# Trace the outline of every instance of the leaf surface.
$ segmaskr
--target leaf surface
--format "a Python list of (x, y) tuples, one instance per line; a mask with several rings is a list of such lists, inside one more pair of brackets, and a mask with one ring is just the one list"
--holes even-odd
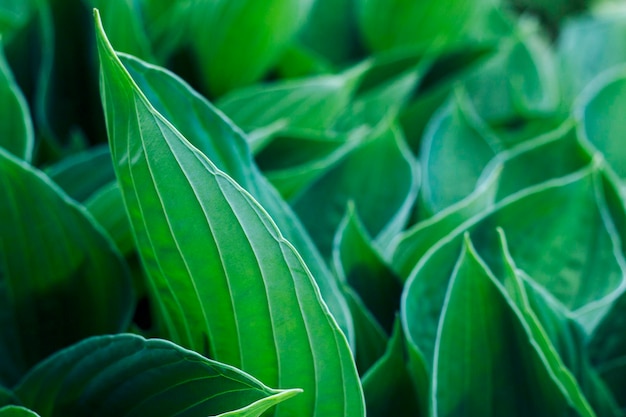
[(139, 336), (128, 334), (118, 334), (111, 336), (99, 336), (90, 338), (57, 353), (39, 364), (25, 376), (15, 389), (17, 397), (27, 406), (46, 416), (129, 416), (164, 415), (198, 416), (217, 415), (254, 406), (254, 411), (244, 415), (258, 417), (267, 409), (297, 394), (300, 390), (278, 390), (269, 388), (253, 377), (233, 367), (207, 359), (196, 353), (182, 348), (169, 341), (158, 339), (147, 340)]
[(103, 102), (116, 170), (142, 260), (149, 277), (150, 290), (169, 337), (177, 343), (253, 374), (264, 383), (280, 387), (304, 389), (304, 393), (276, 408), (275, 415), (360, 416), (364, 411), (361, 387), (347, 342), (323, 301), (309, 271), (294, 247), (283, 237), (266, 211), (240, 186), (183, 137), (151, 104), (135, 83), (110, 46), (96, 15), (101, 66)]
[(6, 203), (0, 205), (0, 321), (3, 330), (0, 334), (0, 350), (4, 359), (0, 362), (0, 381), (12, 384), (34, 364), (55, 351), (88, 336), (124, 330), (129, 322), (132, 305), (132, 292), (128, 270), (119, 253), (85, 210), (74, 202), (44, 174), (0, 149), (0, 192), (6, 199)]

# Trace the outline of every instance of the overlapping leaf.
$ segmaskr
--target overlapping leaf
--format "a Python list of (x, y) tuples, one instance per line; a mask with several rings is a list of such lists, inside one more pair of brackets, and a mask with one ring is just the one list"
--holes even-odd
[(0, 321), (3, 330), (0, 334), (0, 350), (4, 359), (0, 362), (0, 381), (11, 384), (33, 365), (55, 351), (88, 336), (125, 330), (130, 318), (132, 297), (128, 270), (117, 250), (83, 208), (77, 205), (42, 173), (0, 149), (0, 190), (6, 201), (0, 207)]
[(249, 372), (265, 383), (284, 388), (302, 388), (304, 393), (276, 408), (275, 415), (354, 416), (364, 415), (364, 408), (360, 384), (347, 342), (319, 295), (318, 290), (308, 269), (294, 248), (283, 237), (265, 210), (234, 181), (187, 141), (151, 104), (132, 79), (113, 51), (98, 22), (98, 47), (101, 59), (103, 100), (116, 170), (143, 262), (149, 276), (151, 293), (165, 324), (169, 337), (183, 345)]
[(147, 340), (139, 336), (128, 334), (119, 334), (111, 336), (100, 336), (87, 339), (46, 359), (25, 376), (15, 388), (15, 392), (20, 402), (44, 416), (129, 416), (166, 415), (204, 416), (241, 415), (257, 417), (273, 406), (298, 394), (299, 390), (278, 390), (269, 388), (251, 376), (235, 368), (207, 359), (196, 353), (182, 348), (168, 341), (157, 339)]

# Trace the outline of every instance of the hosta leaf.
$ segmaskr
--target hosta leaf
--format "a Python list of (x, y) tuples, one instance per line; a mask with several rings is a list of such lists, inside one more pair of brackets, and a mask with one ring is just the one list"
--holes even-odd
[(558, 78), (552, 50), (548, 48), (547, 42), (541, 37), (536, 22), (526, 19), (520, 19), (514, 28), (512, 35), (502, 41), (499, 53), (494, 55), (485, 65), (478, 67), (473, 74), (463, 83), (478, 113), (485, 121), (500, 123), (535, 114), (549, 114), (557, 109), (559, 102)]
[(18, 157), (29, 161), (32, 157), (34, 142), (34, 133), (29, 109), (26, 100), (14, 79), (11, 70), (6, 62), (2, 48), (2, 43), (0, 43), (0, 114), (2, 114), (2, 118), (0, 118), (0, 146)]
[(131, 228), (124, 204), (122, 193), (116, 181), (102, 187), (89, 198), (84, 204), (91, 214), (108, 233), (117, 246), (120, 252), (124, 255), (128, 255), (134, 250), (135, 246)]
[[(405, 286), (401, 305), (403, 324), (409, 342), (423, 352), (427, 363), (431, 363), (434, 352), (435, 326), (440, 316), (444, 298), (444, 291), (451, 275), (451, 267), (462, 245), (462, 233), (467, 230), (471, 231), (477, 249), (489, 265), (497, 265), (500, 258), (497, 251), (492, 250), (497, 242), (496, 227), (502, 227), (507, 235), (511, 253), (518, 266), (542, 286), (583, 325), (587, 332), (591, 331), (608, 308), (616, 295), (615, 291), (623, 285), (623, 261), (617, 254), (615, 236), (597, 193), (596, 183), (597, 166), (593, 165), (570, 175), (521, 191), (498, 203), (490, 210), (465, 222), (427, 251), (414, 268)], [(539, 247), (535, 242), (543, 242)]]
[(11, 405), (0, 408), (0, 417), (38, 417), (40, 415), (24, 407)]
[(284, 121), (284, 128), (299, 129), (311, 129), (324, 131), (330, 127), (336, 118), (347, 105), (359, 78), (365, 67), (360, 66), (338, 75), (329, 75), (310, 78), (302, 80), (289, 80), (266, 85), (253, 86), (245, 89), (235, 91), (222, 98), (216, 105), (246, 132), (269, 126), (278, 121)]
[(586, 166), (591, 163), (591, 158), (587, 150), (583, 148), (577, 138), (576, 125), (573, 121), (569, 120), (555, 130), (528, 141), (499, 154), (495, 162), (502, 164), (503, 168), (498, 190), (497, 200), (500, 200), (518, 191), (551, 179), (567, 175)]
[[(422, 172), (423, 184), (421, 200), (427, 213), (437, 213), (467, 197), (476, 187), (479, 178), (488, 162), (501, 150), (501, 146), (498, 142), (497, 138), (493, 137), (475, 113), (470, 102), (462, 92), (458, 92), (453, 100), (443, 107), (431, 121), (424, 135), (421, 152), (422, 158)], [(456, 168), (450, 170), (451, 165)]]
[(333, 262), (334, 268), (340, 280), (350, 286), (359, 296), (367, 308), (385, 330), (390, 334), (399, 306), (399, 302), (402, 289), (401, 281), (385, 262), (373, 245), (352, 204), (350, 204), (347, 212), (339, 226), (333, 243)]
[(6, 200), (0, 207), (0, 326), (3, 330), (0, 334), (0, 381), (11, 384), (34, 364), (55, 351), (90, 335), (117, 332), (126, 328), (130, 318), (132, 300), (129, 273), (120, 255), (83, 208), (77, 205), (42, 173), (0, 149), (0, 192)]
[(304, 23), (313, 4), (312, 0), (276, 0), (260, 2), (253, 0), (237, 0), (225, 2), (217, 2), (210, 0), (197, 0), (188, 8), (189, 40), (196, 56), (205, 85), (213, 95), (219, 95), (234, 88), (249, 84), (263, 76)]
[(436, 49), (452, 49), (472, 36), (472, 30), (477, 21), (482, 22), (486, 14), (497, 2), (490, 0), (477, 0), (469, 2), (454, 0), (441, 1), (435, 4), (405, 0), (382, 1), (378, 0), (361, 0), (356, 2), (359, 27), (362, 33), (366, 44), (372, 51), (381, 51), (404, 47), (419, 47), (423, 50)]
[(496, 166), (485, 180), (480, 183), (476, 190), (464, 199), (431, 217), (418, 223), (409, 229), (399, 234), (389, 247), (387, 253), (391, 259), (391, 264), (394, 270), (405, 281), (417, 263), (428, 251), (434, 245), (466, 221), (490, 209), (494, 205), (501, 169)]
[(92, 147), (85, 151), (69, 156), (49, 167), (45, 171), (47, 175), (71, 197), (80, 202), (84, 202), (95, 192), (115, 179), (115, 175), (108, 146), (104, 145)]
[(276, 408), (275, 415), (356, 416), (363, 415), (364, 409), (360, 384), (347, 342), (322, 300), (310, 272), (292, 245), (285, 240), (265, 210), (234, 181), (187, 141), (151, 104), (134, 82), (108, 43), (96, 14), (98, 43), (101, 65), (103, 102), (116, 170), (143, 263), (149, 277), (149, 287), (170, 338), (178, 343), (249, 372), (267, 384), (290, 388), (302, 388), (304, 393)]
[(563, 22), (557, 44), (557, 55), (559, 59), (559, 77), (562, 87), (564, 99), (566, 103), (572, 102), (596, 76), (614, 66), (626, 63), (626, 47), (623, 42), (626, 32), (626, 8), (614, 1), (614, 6), (606, 9), (571, 17)]
[(393, 328), (392, 335), (384, 355), (362, 378), (364, 394), (367, 407), (367, 415), (371, 417), (404, 416), (425, 415), (426, 405), (428, 394), (428, 385), (417, 387), (407, 368), (406, 357), (404, 350), (404, 338), (399, 320), (397, 320)]
[[(545, 365), (541, 352), (536, 346), (525, 322), (519, 311), (506, 296), (504, 290), (479, 257), (467, 238), (458, 261), (453, 272), (444, 303), (436, 341), (432, 393), (434, 416), (522, 416), (537, 415), (566, 416), (572, 413), (572, 406), (561, 392), (553, 376)], [(586, 416), (593, 416), (593, 412), (586, 412)]]
[(576, 106), (577, 116), (580, 122), (579, 129), (579, 134), (583, 141), (587, 142), (600, 151), (621, 179), (626, 179), (626, 148), (624, 144), (624, 135), (626, 131), (619, 120), (626, 109), (626, 65), (606, 72), (594, 80), (581, 96)]
[(325, 257), (330, 257), (334, 233), (344, 213), (346, 203), (350, 200), (354, 200), (356, 208), (368, 233), (373, 237), (377, 247), (385, 247), (388, 243), (404, 226), (416, 196), (419, 185), (418, 167), (415, 158), (411, 155), (404, 142), (401, 132), (397, 126), (391, 125), (374, 134), (329, 171), (292, 203), (295, 210)]
[(327, 268), (315, 246), (291, 208), (281, 198), (259, 171), (253, 160), (243, 135), (224, 115), (177, 77), (165, 70), (147, 64), (127, 55), (122, 55), (121, 60), (153, 107), (175, 126), (178, 131), (213, 162), (219, 170), (223, 171), (249, 192), (268, 212), (286, 238), (295, 246), (314, 276), (324, 299), (349, 341), (353, 341), (352, 323), (347, 305), (333, 277)]
[(119, 334), (111, 336), (98, 336), (87, 339), (50, 357), (33, 368), (15, 388), (15, 393), (22, 403), (45, 416), (130, 416), (165, 415), (206, 416), (236, 411), (255, 405), (255, 413), (240, 414), (259, 417), (264, 411), (280, 402), (298, 394), (300, 390), (278, 390), (269, 388), (251, 376), (233, 367), (207, 359), (195, 352), (184, 349), (169, 341), (158, 339), (147, 340), (139, 336), (128, 334)]

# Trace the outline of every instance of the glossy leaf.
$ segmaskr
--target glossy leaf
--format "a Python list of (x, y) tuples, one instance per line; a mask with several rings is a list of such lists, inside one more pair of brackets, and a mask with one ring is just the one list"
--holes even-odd
[(84, 202), (93, 194), (102, 187), (108, 184), (115, 179), (115, 175), (108, 146), (104, 145), (92, 147), (88, 150), (69, 156), (49, 167), (45, 171), (47, 175), (71, 197), (80, 202)]
[(417, 162), (407, 149), (400, 131), (396, 126), (390, 126), (375, 134), (329, 171), (294, 201), (292, 205), (324, 256), (330, 258), (334, 233), (344, 213), (346, 203), (352, 199), (366, 229), (374, 239), (377, 247), (385, 247), (391, 239), (404, 227), (416, 196), (419, 185), (419, 177), (417, 173)]
[(6, 197), (6, 204), (0, 205), (0, 291), (0, 320), (3, 331), (0, 335), (0, 349), (4, 360), (0, 361), (0, 381), (11, 384), (34, 364), (55, 351), (90, 335), (117, 332), (125, 329), (130, 319), (132, 296), (128, 270), (120, 255), (86, 211), (75, 203), (42, 173), (0, 149), (0, 193)]
[(117, 57), (108, 42), (96, 15), (102, 79), (102, 95), (116, 170), (142, 260), (149, 277), (151, 293), (170, 338), (176, 342), (251, 373), (265, 383), (281, 387), (302, 388), (304, 393), (276, 408), (275, 415), (334, 415), (357, 416), (365, 414), (360, 384), (347, 342), (322, 300), (310, 272), (292, 245), (285, 240), (265, 210), (231, 178), (219, 169), (203, 154), (189, 143), (148, 101)]
[(298, 389), (278, 390), (269, 388), (251, 376), (233, 367), (207, 359), (196, 353), (182, 348), (168, 341), (157, 339), (147, 340), (139, 336), (128, 334), (120, 334), (111, 336), (99, 336), (87, 339), (50, 357), (38, 365), (21, 380), (14, 390), (22, 403), (45, 416), (111, 416), (174, 415), (197, 416), (216, 415), (255, 407), (253, 413), (241, 414), (258, 417), (267, 409), (299, 393)]
[(37, 417), (40, 415), (24, 407), (11, 405), (0, 408), (0, 417)]
[(15, 81), (2, 51), (2, 45), (0, 42), (0, 114), (2, 114), (2, 118), (0, 118), (0, 146), (18, 157), (29, 161), (32, 157), (34, 145), (34, 132), (28, 104), (19, 87)]
[(540, 352), (535, 345), (521, 314), (506, 296), (504, 290), (483, 263), (467, 238), (453, 272), (444, 303), (436, 341), (434, 364), (432, 402), (435, 416), (487, 416), (570, 415), (574, 410), (566, 397), (561, 393), (555, 380), (546, 367)]
[(368, 416), (373, 417), (426, 415), (425, 411), (428, 394), (428, 385), (417, 388), (407, 368), (407, 361), (404, 349), (404, 339), (399, 319), (394, 325), (392, 335), (384, 355), (362, 378)]
[(177, 128), (179, 132), (210, 159), (218, 168), (226, 173), (254, 197), (268, 212), (283, 234), (296, 248), (315, 278), (323, 297), (341, 328), (352, 344), (354, 336), (351, 319), (347, 304), (330, 272), (323, 261), (317, 249), (294, 212), (262, 175), (253, 160), (242, 132), (219, 111), (181, 80), (168, 71), (142, 62), (127, 55), (121, 55), (121, 60), (139, 87), (149, 100), (152, 106)]
[(217, 2), (210, 0), (200, 0), (192, 3), (188, 10), (189, 39), (198, 63), (206, 88), (214, 95), (220, 95), (235, 88), (252, 83), (262, 77), (302, 26), (313, 4), (312, 0), (274, 0), (262, 2), (246, 0), (239, 0), (224, 2)]
[(592, 145), (592, 147), (600, 151), (620, 178), (626, 179), (626, 153), (624, 143), (624, 135), (626, 131), (619, 119), (626, 108), (626, 66), (622, 66), (602, 74), (590, 84), (581, 96), (576, 106), (577, 117), (580, 122), (579, 133), (582, 140)]

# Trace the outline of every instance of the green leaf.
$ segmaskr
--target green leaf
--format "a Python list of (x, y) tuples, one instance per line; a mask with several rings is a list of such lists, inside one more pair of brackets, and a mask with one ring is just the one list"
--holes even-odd
[(215, 164), (219, 170), (224, 171), (255, 198), (268, 212), (286, 238), (294, 245), (315, 278), (323, 297), (341, 328), (352, 344), (354, 332), (347, 304), (334, 278), (323, 261), (317, 249), (294, 212), (262, 175), (253, 160), (243, 135), (223, 114), (181, 80), (168, 71), (144, 63), (127, 55), (122, 55), (121, 60), (139, 87), (149, 100), (151, 105), (170, 122), (174, 125), (177, 130)]
[(622, 287), (624, 260), (619, 256), (616, 238), (611, 223), (602, 207), (602, 200), (597, 194), (598, 167), (593, 165), (580, 171), (521, 191), (505, 199), (486, 211), (462, 224), (429, 249), (418, 261), (405, 285), (401, 306), (403, 324), (409, 343), (422, 352), (429, 366), (432, 362), (436, 329), (453, 265), (462, 244), (462, 233), (470, 231), (482, 258), (490, 265), (498, 265), (500, 254), (494, 250), (498, 241), (494, 231), (497, 226), (503, 228), (508, 238), (510, 251), (518, 266), (554, 297), (584, 328), (587, 333), (591, 331), (616, 297), (615, 291)]
[(14, 394), (11, 390), (0, 385), (0, 407), (3, 407), (7, 405), (14, 404), (16, 401)]
[(0, 408), (0, 417), (38, 417), (40, 415), (24, 407), (11, 405)]
[[(362, 378), (364, 392), (367, 409), (367, 415), (371, 417), (406, 416), (426, 415), (428, 396), (428, 380), (422, 380), (423, 384), (418, 388), (407, 367), (407, 359), (404, 350), (404, 338), (400, 321), (396, 319), (391, 337), (384, 355), (379, 360)], [(423, 369), (424, 376), (427, 370)]]
[(258, 417), (267, 409), (301, 392), (297, 389), (279, 390), (269, 388), (253, 377), (233, 367), (210, 360), (165, 340), (155, 339), (147, 340), (139, 336), (128, 334), (92, 337), (57, 353), (39, 364), (25, 376), (15, 388), (15, 393), (22, 403), (45, 416), (112, 416), (183, 415), (196, 416), (217, 415), (254, 406), (254, 413), (242, 414)]
[(84, 209), (75, 203), (42, 173), (0, 149), (0, 192), (5, 198), (5, 203), (0, 206), (0, 326), (3, 330), (0, 334), (0, 381), (11, 384), (35, 363), (59, 349), (90, 335), (117, 332), (125, 329), (129, 322), (132, 309), (132, 292), (128, 270), (121, 256)]
[(12, 34), (26, 24), (33, 8), (33, 0), (4, 0), (0, 5), (0, 37), (5, 39), (10, 38)]
[(582, 140), (601, 152), (611, 167), (622, 180), (626, 180), (626, 153), (623, 138), (626, 132), (620, 118), (626, 108), (626, 71), (626, 65), (606, 72), (594, 80), (583, 93), (576, 104), (575, 112), (580, 123), (579, 128), (579, 135)]
[(570, 17), (563, 22), (558, 39), (556, 50), (559, 61), (559, 78), (561, 82), (565, 103), (571, 103), (595, 77), (614, 66), (626, 63), (626, 49), (622, 41), (626, 35), (626, 9), (616, 1), (614, 7)]
[(212, 95), (217, 96), (238, 87), (249, 84), (261, 78), (276, 60), (304, 23), (313, 4), (312, 0), (276, 0), (260, 2), (253, 0), (236, 0), (225, 2), (217, 2), (210, 0), (194, 1), (187, 11), (188, 38), (198, 62), (203, 82)]
[(355, 210), (354, 205), (350, 204), (348, 209), (338, 228), (333, 245), (333, 264), (340, 281), (350, 286), (359, 296), (367, 308), (385, 330), (390, 333), (398, 311), (402, 288), (401, 281), (385, 262), (374, 247)]
[(116, 170), (142, 260), (149, 277), (150, 290), (171, 339), (222, 362), (237, 366), (269, 385), (303, 388), (303, 394), (278, 406), (274, 415), (330, 415), (363, 416), (364, 410), (361, 388), (347, 342), (323, 301), (308, 269), (295, 249), (281, 234), (265, 210), (234, 181), (187, 141), (150, 103), (134, 82), (108, 43), (96, 13), (96, 20), (101, 68), (103, 102)]
[(102, 187), (108, 184), (115, 179), (115, 175), (108, 146), (104, 145), (94, 146), (82, 152), (67, 157), (45, 169), (45, 173), (71, 197), (77, 201), (84, 202)]
[(474, 73), (463, 83), (480, 117), (490, 123), (502, 123), (526, 116), (541, 114), (551, 114), (557, 110), (559, 105), (559, 74), (556, 70), (555, 59), (547, 42), (541, 35), (537, 22), (529, 19), (521, 19), (514, 25), (513, 34), (502, 40), (499, 52), (483, 65), (475, 69)]
[(499, 154), (494, 162), (502, 164), (503, 168), (497, 196), (498, 201), (523, 189), (551, 179), (567, 175), (590, 164), (591, 158), (588, 152), (577, 139), (576, 125), (572, 120), (568, 120), (555, 130), (523, 143)]
[(419, 184), (418, 164), (406, 146), (400, 129), (393, 124), (373, 134), (338, 164), (328, 171), (315, 183), (293, 201), (292, 205), (323, 255), (329, 259), (331, 255), (334, 233), (344, 213), (346, 203), (352, 199), (368, 233), (374, 238), (377, 247), (385, 247), (388, 243), (405, 225), (416, 197)]
[[(506, 295), (504, 290), (479, 257), (467, 237), (461, 254), (453, 272), (446, 296), (438, 331), (435, 351), (432, 399), (435, 416), (491, 416), (568, 415), (573, 412), (572, 406), (561, 392), (553, 376), (546, 367), (540, 350), (536, 345), (519, 311)], [(592, 411), (583, 415), (593, 416)]]
[(459, 91), (449, 103), (439, 111), (437, 115), (432, 118), (425, 132), (420, 155), (422, 155), (422, 172), (423, 184), (421, 200), (427, 213), (435, 214), (467, 197), (476, 187), (481, 174), (490, 160), (501, 150), (501, 145), (475, 113), (471, 103), (463, 92)]
[(247, 132), (266, 127), (278, 121), (284, 121), (283, 128), (300, 129), (310, 129), (323, 131), (329, 128), (337, 117), (348, 104), (359, 77), (365, 68), (362, 64), (339, 75), (327, 75), (298, 80), (289, 80), (249, 87), (241, 90), (236, 90), (220, 99), (217, 105), (225, 113), (240, 127)]
[(397, 236), (389, 247), (386, 254), (391, 260), (392, 267), (401, 278), (406, 281), (419, 260), (440, 240), (468, 220), (490, 209), (494, 203), (500, 177), (501, 168), (495, 167), (490, 173), (469, 196), (429, 218), (420, 222)]
[(108, 233), (121, 253), (126, 256), (132, 253), (135, 247), (131, 226), (126, 211), (121, 191), (116, 181), (114, 181), (104, 186), (96, 192), (84, 203), (86, 208), (94, 218)]
[(405, 47), (418, 47), (425, 51), (432, 50), (451, 49), (458, 46), (474, 36), (473, 29), (478, 26), (478, 22), (483, 22), (487, 14), (498, 1), (486, 0), (465, 1), (455, 0), (446, 0), (433, 4), (408, 0), (394, 0), (390, 1), (372, 0), (358, 0), (356, 5), (359, 27), (365, 42), (372, 51), (381, 51)]
[(20, 158), (30, 161), (32, 157), (34, 145), (34, 134), (32, 122), (27, 102), (15, 80), (5, 58), (2, 48), (2, 43), (0, 43), (0, 114), (2, 114), (0, 121), (0, 146)]

